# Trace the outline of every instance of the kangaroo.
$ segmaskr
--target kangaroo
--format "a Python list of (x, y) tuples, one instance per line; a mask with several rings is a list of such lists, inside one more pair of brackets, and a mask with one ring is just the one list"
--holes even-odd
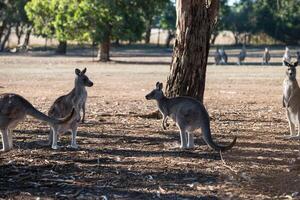
[(219, 65), (221, 61), (222, 57), (220, 53), (219, 47), (218, 49), (217, 47), (214, 57), (215, 61), (215, 65)]
[[(287, 113), (287, 117), (290, 129), (290, 134), (287, 138), (300, 138), (300, 89), (298, 83), (296, 79), (296, 68), (298, 64), (297, 60), (294, 64), (292, 64), (286, 61), (284, 61), (284, 64), (288, 67), (286, 71), (286, 77), (283, 83), (283, 105), (286, 109)], [(298, 134), (296, 134), (295, 126), (298, 126)]]
[(221, 63), (223, 64), (227, 64), (228, 58), (228, 57), (224, 49), (223, 48), (218, 52), (220, 52), (221, 58)]
[(16, 94), (10, 93), (0, 94), (0, 129), (2, 137), (2, 143), (3, 147), (2, 151), (8, 151), (13, 148), (12, 131), (10, 131), (17, 126), (19, 122), (23, 121), (27, 115), (32, 116), (40, 120), (47, 122), (52, 126), (59, 124), (64, 124), (69, 122), (74, 115), (74, 109), (70, 109), (70, 113), (64, 118), (56, 119), (48, 116), (37, 110), (31, 103), (21, 96)]
[(181, 97), (169, 98), (165, 97), (162, 90), (163, 84), (158, 82), (156, 84), (156, 88), (144, 97), (148, 100), (156, 100), (158, 105), (159, 111), (163, 114), (162, 126), (165, 130), (165, 124), (168, 117), (172, 118), (175, 123), (180, 130), (180, 135), (181, 143), (180, 148), (187, 149), (194, 148), (194, 142), (193, 131), (199, 128), (202, 128), (203, 138), (208, 146), (217, 151), (225, 151), (230, 149), (236, 144), (236, 136), (233, 141), (227, 146), (216, 144), (213, 140), (211, 134), (210, 125), (210, 121), (209, 116), (205, 108), (202, 103), (193, 98), (189, 97)]
[(285, 66), (285, 61), (290, 62), (291, 62), (291, 57), (290, 52), (288, 47), (286, 47), (285, 50), (285, 52), (282, 59), (282, 65)]
[(52, 144), (52, 149), (58, 149), (57, 140), (58, 134), (66, 132), (71, 130), (72, 136), (71, 143), (70, 147), (74, 148), (78, 148), (76, 141), (77, 131), (78, 125), (80, 121), (80, 111), (83, 110), (83, 121), (85, 116), (85, 105), (87, 97), (87, 92), (85, 87), (93, 87), (93, 82), (89, 80), (89, 78), (85, 75), (86, 71), (86, 67), (84, 70), (80, 71), (79, 69), (75, 69), (76, 78), (75, 79), (75, 86), (72, 91), (67, 94), (62, 96), (55, 100), (55, 101), (49, 110), (48, 115), (52, 117), (58, 118), (59, 117), (63, 117), (68, 114), (73, 107), (75, 110), (75, 115), (71, 123), (63, 124), (58, 124), (51, 128), (49, 136), (49, 143)]
[(262, 59), (263, 59), (262, 65), (263, 64), (267, 64), (268, 65), (271, 58), (269, 51), (270, 50), (266, 47), (264, 52), (263, 55)]
[(238, 60), (237, 64), (240, 65), (241, 65), (241, 63), (245, 60), (246, 56), (246, 49), (244, 44), (243, 47), (241, 51), (238, 56)]

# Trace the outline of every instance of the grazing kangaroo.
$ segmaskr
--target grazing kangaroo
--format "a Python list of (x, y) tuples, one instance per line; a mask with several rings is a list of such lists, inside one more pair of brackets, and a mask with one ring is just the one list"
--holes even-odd
[(271, 58), (269, 51), (270, 50), (266, 47), (264, 52), (263, 55), (262, 60), (263, 58), (263, 63), (261, 64), (267, 64), (268, 65)]
[(152, 100), (153, 99), (157, 101), (158, 107), (163, 116), (162, 125), (165, 130), (166, 117), (171, 117), (176, 123), (176, 124), (180, 130), (181, 146), (179, 147), (183, 149), (190, 148), (194, 148), (194, 139), (192, 131), (193, 131), (201, 127), (202, 131), (204, 140), (208, 146), (217, 151), (225, 151), (230, 149), (236, 144), (236, 136), (233, 141), (227, 146), (219, 145), (214, 142), (211, 135), (210, 125), (210, 121), (209, 116), (205, 108), (202, 103), (193, 98), (189, 97), (182, 97), (168, 98), (164, 96), (162, 89), (163, 86), (162, 83), (156, 82), (156, 88), (144, 97), (148, 100)]
[[(287, 113), (287, 118), (289, 123), (290, 131), (290, 136), (286, 136), (289, 138), (300, 138), (300, 89), (298, 83), (296, 79), (296, 68), (298, 64), (298, 61), (293, 64), (292, 64), (284, 60), (284, 64), (288, 67), (286, 71), (286, 77), (283, 83), (283, 105), (286, 109)], [(295, 126), (298, 126), (298, 134), (296, 134)]]
[(73, 107), (75, 110), (75, 115), (71, 123), (65, 124), (58, 124), (51, 128), (49, 136), (49, 142), (52, 146), (53, 149), (58, 149), (57, 140), (58, 134), (70, 131), (72, 132), (72, 138), (70, 147), (74, 148), (78, 148), (76, 141), (77, 130), (80, 119), (80, 114), (81, 108), (83, 111), (83, 121), (85, 116), (85, 105), (87, 97), (87, 92), (85, 87), (93, 87), (93, 82), (89, 80), (89, 78), (85, 75), (86, 71), (86, 67), (84, 70), (80, 71), (79, 69), (75, 69), (76, 78), (75, 79), (75, 86), (72, 91), (67, 94), (62, 96), (55, 100), (48, 113), (49, 116), (57, 118), (59, 117), (63, 117), (68, 114)]
[(74, 115), (74, 109), (71, 108), (69, 114), (68, 112), (65, 118), (56, 119), (48, 116), (39, 111), (28, 101), (20, 95), (10, 93), (0, 94), (0, 128), (2, 139), (3, 151), (8, 151), (13, 148), (12, 133), (11, 129), (15, 128), (19, 122), (23, 121), (27, 115), (32, 116), (40, 120), (47, 122), (52, 126), (68, 123)]

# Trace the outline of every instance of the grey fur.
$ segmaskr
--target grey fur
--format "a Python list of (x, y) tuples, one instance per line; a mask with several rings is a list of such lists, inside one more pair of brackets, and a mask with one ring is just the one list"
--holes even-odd
[(0, 130), (2, 135), (2, 139), (3, 151), (10, 151), (13, 147), (12, 135), (12, 131), (18, 124), (18, 123), (25, 119), (26, 115), (32, 116), (40, 120), (47, 122), (52, 126), (54, 126), (57, 124), (61, 124), (66, 123), (72, 118), (74, 114), (74, 110), (71, 109), (67, 116), (65, 118), (57, 119), (48, 116), (39, 111), (28, 101), (20, 95), (10, 93), (0, 94)]
[[(289, 123), (290, 131), (290, 138), (296, 138), (294, 137), (300, 138), (300, 89), (298, 83), (296, 79), (296, 68), (298, 64), (298, 61), (293, 64), (292, 64), (286, 61), (284, 61), (284, 63), (287, 67), (286, 73), (286, 77), (283, 83), (283, 105), (286, 109), (287, 117)], [(296, 134), (296, 132), (295, 127), (298, 126), (298, 134)]]
[(228, 146), (219, 145), (214, 142), (211, 135), (210, 125), (210, 121), (209, 116), (205, 108), (202, 103), (193, 98), (189, 97), (182, 97), (168, 98), (164, 96), (162, 89), (163, 86), (162, 83), (157, 82), (155, 89), (144, 97), (148, 100), (156, 100), (158, 105), (159, 110), (163, 116), (162, 126), (165, 130), (165, 124), (168, 117), (172, 118), (180, 130), (181, 145), (180, 147), (184, 149), (187, 148), (193, 148), (194, 144), (193, 131), (199, 128), (201, 128), (203, 135), (203, 139), (208, 145), (208, 146), (217, 151), (224, 151), (228, 150), (232, 148), (236, 142), (236, 136), (234, 139)]
[(52, 117), (62, 117), (66, 115), (73, 107), (75, 110), (75, 115), (71, 122), (66, 124), (62, 124), (54, 126), (50, 132), (49, 137), (49, 142), (52, 146), (53, 149), (58, 149), (57, 142), (57, 134), (63, 133), (68, 131), (72, 131), (72, 135), (71, 148), (79, 148), (76, 142), (77, 130), (80, 120), (80, 111), (83, 110), (83, 116), (82, 121), (84, 121), (85, 113), (85, 105), (87, 97), (87, 92), (85, 87), (93, 87), (93, 82), (89, 80), (89, 78), (85, 75), (86, 69), (80, 71), (79, 69), (75, 69), (76, 78), (75, 79), (75, 86), (72, 91), (67, 94), (62, 96), (55, 100), (48, 113)]
[(271, 58), (269, 51), (269, 50), (266, 46), (264, 53), (263, 54), (263, 58), (262, 56), (263, 61), (262, 64), (265, 65), (265, 64), (268, 65)]

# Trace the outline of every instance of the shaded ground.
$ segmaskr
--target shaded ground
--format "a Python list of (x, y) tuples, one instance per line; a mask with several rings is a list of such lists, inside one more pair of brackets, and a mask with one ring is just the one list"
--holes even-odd
[[(224, 199), (287, 199), (291, 198), (300, 199), (296, 192), (300, 192), (300, 168), (294, 163), (299, 154), (300, 141), (285, 140), (280, 137), (288, 133), (288, 127), (281, 101), (282, 84), (285, 69), (277, 64), (265, 67), (252, 63), (260, 63), (259, 52), (253, 51), (253, 55), (245, 61), (251, 65), (208, 66), (205, 105), (212, 118), (211, 127), (215, 140), (222, 142), (230, 142), (234, 136), (238, 136), (237, 146), (222, 155), (226, 163), (222, 162), (218, 153), (211, 151), (201, 139), (201, 134), (197, 132), (196, 149), (189, 151), (183, 151), (178, 148), (179, 142), (178, 130), (173, 125), (165, 132), (160, 126), (160, 120), (140, 117), (155, 110), (157, 104), (144, 100), (145, 94), (152, 89), (157, 81), (165, 82), (169, 70), (170, 54), (169, 50), (122, 50), (113, 52), (113, 62), (104, 64), (93, 62), (89, 56), (76, 56), (76, 53), (66, 56), (58, 56), (37, 52), (24, 55), (0, 54), (0, 93), (13, 92), (23, 95), (44, 113), (57, 97), (71, 90), (74, 80), (74, 68), (88, 67), (88, 76), (95, 82), (94, 87), (88, 89), (87, 122), (79, 127), (78, 140), (81, 149), (76, 151), (66, 148), (70, 141), (70, 133), (60, 136), (61, 144), (66, 147), (56, 151), (41, 145), (40, 141), (46, 141), (48, 130), (47, 125), (29, 117), (14, 130), (14, 150), (6, 153), (0, 152), (0, 198), (25, 199), (50, 199), (54, 198), (63, 199)], [(237, 50), (231, 50), (229, 54), (234, 56)], [(280, 60), (279, 56), (273, 60), (279, 64)], [(278, 51), (278, 56), (283, 52)]]

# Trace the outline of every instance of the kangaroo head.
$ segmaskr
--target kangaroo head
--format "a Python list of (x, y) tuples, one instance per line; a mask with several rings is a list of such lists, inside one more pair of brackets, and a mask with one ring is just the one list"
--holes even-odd
[(93, 82), (91, 81), (90, 80), (85, 74), (87, 69), (85, 67), (81, 72), (79, 69), (75, 69), (75, 74), (77, 75), (76, 79), (76, 83), (79, 84), (83, 86), (91, 87), (93, 86)]
[(295, 80), (296, 78), (296, 68), (298, 64), (297, 60), (296, 62), (292, 64), (286, 61), (284, 61), (284, 63), (287, 67), (286, 73), (287, 77), (291, 80)]
[(151, 92), (144, 97), (148, 100), (149, 100), (156, 99), (154, 100), (159, 100), (163, 98), (164, 96), (162, 89), (163, 88), (163, 84), (159, 82), (156, 83), (156, 88), (151, 91)]

